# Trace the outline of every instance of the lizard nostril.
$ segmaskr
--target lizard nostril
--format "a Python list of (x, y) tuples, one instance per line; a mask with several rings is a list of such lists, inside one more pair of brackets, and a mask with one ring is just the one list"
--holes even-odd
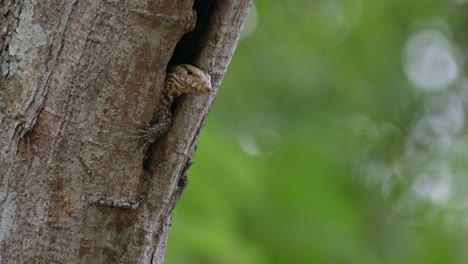
[(210, 93), (211, 91), (211, 90), (210, 86), (206, 86), (205, 88), (204, 86), (203, 92), (206, 93)]

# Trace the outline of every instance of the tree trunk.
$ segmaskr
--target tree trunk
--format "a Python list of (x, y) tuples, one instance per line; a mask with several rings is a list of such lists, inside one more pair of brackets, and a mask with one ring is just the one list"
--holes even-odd
[[(187, 182), (186, 176), (199, 132), (229, 63), (252, 0), (161, 0), (157, 1), (81, 0), (66, 1), (48, 0), (1, 0), (0, 8), (0, 263), (163, 263), (171, 213)], [(151, 119), (162, 91), (166, 67), (181, 63), (192, 63), (211, 74), (214, 92), (209, 95), (187, 95), (178, 100), (172, 126), (169, 132), (155, 143), (150, 155), (146, 158), (133, 134)]]

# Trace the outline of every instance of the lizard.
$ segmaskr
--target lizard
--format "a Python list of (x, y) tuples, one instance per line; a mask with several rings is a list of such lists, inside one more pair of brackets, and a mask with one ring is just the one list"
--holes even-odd
[[(182, 64), (170, 68), (167, 72), (162, 95), (157, 109), (153, 115), (151, 123), (144, 129), (140, 129), (137, 137), (145, 150), (161, 136), (168, 131), (172, 122), (172, 106), (175, 100), (181, 95), (186, 93), (205, 94), (212, 91), (211, 84), (211, 76), (195, 66), (187, 64)], [(141, 200), (124, 199), (102, 198), (93, 202), (102, 206), (116, 208), (123, 210), (132, 210), (137, 209), (140, 205)]]
[(181, 94), (189, 93), (202, 94), (210, 93), (212, 89), (211, 86), (211, 76), (202, 70), (190, 64), (181, 64), (170, 68), (167, 72), (163, 90), (159, 105), (153, 116), (150, 124), (144, 129), (140, 129), (138, 138), (145, 149), (154, 142), (162, 135), (168, 131), (172, 122), (172, 113), (171, 109), (174, 102)]

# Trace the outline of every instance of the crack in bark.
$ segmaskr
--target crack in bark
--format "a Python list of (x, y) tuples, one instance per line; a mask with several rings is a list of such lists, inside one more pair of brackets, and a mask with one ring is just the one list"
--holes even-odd
[[(25, 103), (28, 105), (25, 112), (33, 111), (34, 112), (38, 109), (42, 109), (44, 104), (45, 99), (48, 93), (48, 88), (51, 74), (55, 70), (58, 59), (63, 49), (64, 43), (64, 36), (67, 31), (68, 26), (70, 21), (71, 15), (78, 1), (79, 0), (75, 0), (71, 3), (70, 10), (66, 14), (64, 18), (65, 22), (64, 26), (58, 30), (61, 34), (57, 39), (61, 42), (58, 49), (53, 56), (51, 66), (49, 71), (45, 73), (45, 78), (42, 84), (39, 89), (35, 89), (35, 93), (31, 95), (29, 102)], [(39, 111), (25, 128), (23, 132), (22, 136), (27, 132), (33, 128), (38, 115), (41, 113)], [(39, 97), (39, 101), (35, 104), (32, 103), (37, 99), (37, 95), (38, 90), (42, 92)], [(32, 105), (36, 105), (36, 109), (32, 109)]]
[(137, 209), (140, 205), (140, 201), (139, 200), (120, 198), (121, 199), (107, 198), (102, 198), (98, 200), (95, 203), (99, 205), (118, 209), (123, 210), (133, 210)]
[[(15, 32), (17, 26), (19, 22), (19, 14), (21, 14), (23, 5), (22, 6), (22, 1), (18, 1), (19, 4), (14, 1), (4, 1), (2, 6), (0, 6), (0, 12), (2, 12), (0, 15), (0, 25), (3, 25), (0, 29), (0, 74), (7, 78), (8, 75), (10, 66), (9, 66), (12, 56), (8, 52), (11, 39), (12, 32)], [(15, 9), (11, 8), (12, 5), (20, 7)], [(4, 82), (1, 79), (0, 82)]]

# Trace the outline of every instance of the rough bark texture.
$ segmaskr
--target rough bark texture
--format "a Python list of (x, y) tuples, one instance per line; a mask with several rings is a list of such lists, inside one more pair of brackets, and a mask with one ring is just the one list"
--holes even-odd
[[(68, 1), (46, 0), (2, 0), (0, 7), (0, 263), (163, 263), (171, 213), (187, 182), (186, 176), (199, 132), (229, 63), (252, 0), (200, 0), (194, 5), (194, 0), (127, 1), (115, 0), (79, 0)], [(143, 167), (144, 156), (132, 134), (150, 120), (162, 90), (166, 66), (183, 62), (193, 63), (212, 75), (214, 92), (206, 96), (185, 96), (178, 102), (172, 128), (168, 134), (156, 142), (149, 160)], [(96, 204), (101, 198), (130, 199), (136, 209), (124, 210)], [(194, 32), (183, 36), (194, 28)]]

